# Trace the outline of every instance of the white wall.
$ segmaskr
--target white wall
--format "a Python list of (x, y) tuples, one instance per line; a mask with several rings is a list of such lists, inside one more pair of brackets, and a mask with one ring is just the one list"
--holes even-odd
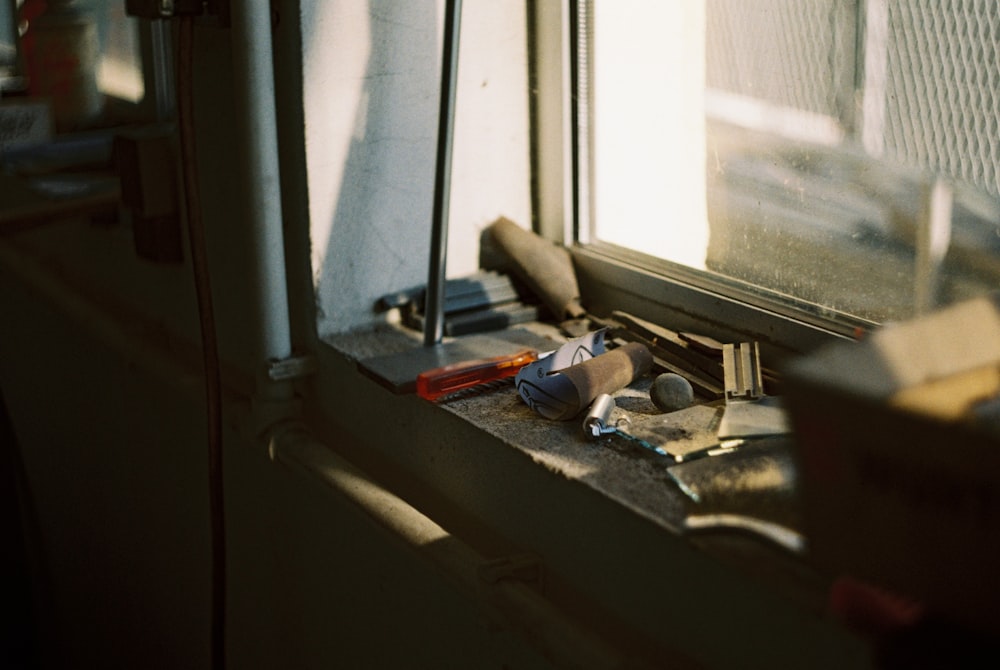
[[(317, 0), (302, 2), (304, 113), (312, 269), (318, 297), (320, 335), (345, 331), (372, 322), (374, 301), (385, 293), (421, 285), (427, 281), (436, 151), (437, 117), (439, 103), (443, 2), (382, 0)], [(531, 218), (530, 194), (525, 3), (515, 0), (466, 0), (463, 8), (448, 258), (448, 276), (462, 276), (477, 270), (479, 232), (501, 214), (528, 226)]]

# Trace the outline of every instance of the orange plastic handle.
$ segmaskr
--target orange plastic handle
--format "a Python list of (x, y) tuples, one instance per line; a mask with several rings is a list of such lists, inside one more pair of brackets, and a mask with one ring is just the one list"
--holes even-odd
[(539, 359), (539, 353), (535, 350), (528, 349), (512, 354), (451, 364), (420, 373), (416, 380), (416, 391), (419, 396), (432, 401), (449, 394), (478, 385), (516, 375), (521, 368)]

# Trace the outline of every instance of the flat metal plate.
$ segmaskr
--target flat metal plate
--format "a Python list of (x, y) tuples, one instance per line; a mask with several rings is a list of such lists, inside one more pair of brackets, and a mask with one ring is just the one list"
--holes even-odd
[(744, 401), (730, 401), (726, 406), (718, 431), (718, 439), (723, 440), (786, 434), (791, 432), (787, 417), (780, 398), (775, 396), (764, 396), (756, 400)]
[(796, 531), (801, 527), (800, 508), (797, 503), (798, 482), (793, 454), (794, 446), (789, 436), (773, 436), (749, 442), (724, 454), (690, 461), (668, 468), (668, 475), (686, 495), (689, 513), (695, 515), (719, 515), (754, 518), (783, 526)]
[(451, 364), (515, 353), (529, 347), (543, 353), (555, 349), (562, 343), (523, 329), (511, 329), (460, 338), (431, 347), (418, 346), (406, 351), (364, 359), (357, 363), (360, 371), (394, 392), (401, 394), (415, 392), (416, 378), (422, 372)]
[(633, 413), (630, 417), (630, 424), (622, 430), (629, 435), (661, 449), (675, 458), (689, 455), (717, 445), (719, 441), (717, 431), (724, 407), (717, 404), (701, 404), (666, 414), (644, 415)]

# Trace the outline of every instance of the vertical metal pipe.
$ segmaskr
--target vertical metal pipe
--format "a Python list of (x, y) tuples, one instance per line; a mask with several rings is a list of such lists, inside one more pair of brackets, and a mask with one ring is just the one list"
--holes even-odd
[(447, 248), (455, 101), (457, 85), (458, 59), (462, 0), (447, 0), (444, 21), (441, 91), (437, 145), (437, 154), (428, 281), (425, 302), (424, 344), (429, 347), (439, 344), (443, 338), (444, 324), (444, 296)]
[(260, 326), (247, 332), (257, 331), (259, 355), (266, 361), (286, 359), (291, 356), (291, 342), (282, 219), (273, 64), (270, 3), (266, 0), (245, 0), (231, 4), (232, 48), (237, 108), (245, 114), (244, 138), (247, 184), (248, 216), (254, 243), (255, 275), (247, 282), (256, 288)]
[(154, 113), (157, 121), (167, 121), (173, 117), (175, 106), (174, 80), (170, 45), (171, 41), (169, 24), (165, 21), (143, 22), (143, 30), (148, 30), (148, 37), (150, 57), (142, 61), (149, 64), (150, 73), (145, 80), (151, 83), (153, 89), (151, 97), (154, 107)]
[(950, 245), (953, 211), (953, 189), (946, 179), (939, 176), (934, 178), (925, 186), (923, 208), (920, 219), (917, 223), (915, 261), (915, 315), (926, 314), (940, 305), (943, 263)]
[(865, 0), (863, 10), (864, 16), (858, 18), (864, 27), (863, 42), (857, 56), (863, 63), (863, 81), (859, 83), (862, 94), (861, 106), (860, 133), (863, 147), (874, 157), (882, 157), (885, 152), (885, 142), (887, 98), (886, 91), (888, 67), (889, 13), (888, 0)]
[(537, 232), (546, 239), (570, 245), (574, 238), (574, 143), (572, 122), (574, 61), (577, 55), (571, 49), (576, 40), (570, 33), (575, 22), (571, 20), (572, 3), (532, 0), (529, 8), (532, 25), (530, 29), (530, 66), (533, 79), (530, 89), (533, 113), (531, 130), (534, 180), (533, 207), (536, 212)]

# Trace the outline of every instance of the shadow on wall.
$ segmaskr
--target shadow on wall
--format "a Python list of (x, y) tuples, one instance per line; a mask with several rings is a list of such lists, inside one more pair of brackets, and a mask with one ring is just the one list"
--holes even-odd
[[(372, 0), (368, 2), (314, 2), (303, 14), (305, 124), (310, 134), (306, 149), (312, 202), (312, 258), (321, 333), (348, 324), (371, 321), (371, 293), (383, 293), (426, 281), (433, 193), (438, 104), (440, 92), (439, 3), (403, 3), (390, 0)], [(316, 194), (317, 188), (330, 188), (331, 194)]]

